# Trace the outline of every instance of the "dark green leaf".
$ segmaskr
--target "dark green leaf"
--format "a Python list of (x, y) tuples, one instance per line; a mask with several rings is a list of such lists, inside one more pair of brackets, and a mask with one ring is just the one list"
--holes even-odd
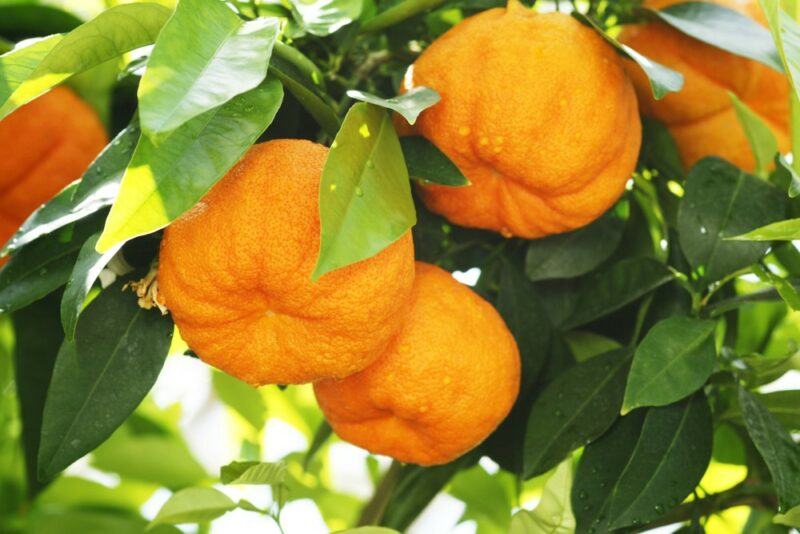
[(618, 416), (623, 397), (626, 378), (630, 362), (630, 349), (625, 348), (611, 351), (570, 368), (547, 386), (533, 404), (528, 421), (524, 446), (524, 476), (528, 478), (545, 472), (561, 462), (568, 453), (602, 435), (614, 422)]
[(281, 85), (276, 80), (268, 79), (258, 87), (235, 97), (222, 106), (196, 117), (159, 141), (157, 147), (147, 136), (142, 136), (122, 180), (119, 191), (97, 246), (98, 251), (103, 252), (118, 244), (135, 237), (153, 232), (167, 225), (195, 204), (242, 156), (271, 123), (281, 103), (283, 95)]
[[(29, 53), (21, 56), (10, 64), (3, 62), (0, 72), (0, 118), (5, 117), (18, 107), (30, 101), (73, 75), (87, 70), (137, 48), (152, 44), (170, 14), (168, 8), (152, 3), (138, 3), (121, 5), (109, 8), (64, 36), (48, 38), (48, 43), (55, 43), (45, 56), (32, 57)], [(9, 68), (14, 68), (13, 76), (9, 76)], [(26, 73), (17, 66), (24, 65)], [(29, 46), (26, 51), (31, 51)]]
[(16, 387), (19, 400), (22, 425), (22, 440), (25, 457), (28, 492), (33, 497), (42, 487), (37, 475), (37, 459), (45, 400), (57, 354), (63, 338), (60, 334), (60, 328), (57, 317), (59, 294), (54, 293), (33, 304), (19, 310), (12, 315), (15, 340), (14, 360)]
[(767, 182), (746, 173), (722, 159), (710, 157), (702, 160), (693, 167), (689, 173), (678, 215), (678, 229), (681, 247), (689, 262), (700, 278), (708, 282), (716, 281), (758, 260), (767, 250), (767, 244), (730, 241), (725, 238), (738, 235), (782, 218), (785, 208), (785, 201), (783, 193)]
[(328, 155), (320, 184), (320, 216), (321, 234), (319, 255), (312, 277), (314, 281), (329, 272), (373, 256), (398, 239), (416, 223), (416, 217), (408, 177), (399, 142), (390, 118), (384, 109), (369, 104), (357, 103), (350, 109)]
[(414, 520), (430, 502), (445, 486), (456, 473), (475, 464), (480, 456), (475, 452), (471, 452), (447, 464), (430, 467), (424, 467), (412, 465), (404, 466), (399, 480), (386, 506), (381, 525), (404, 532)]
[[(759, 403), (777, 419), (781, 425), (788, 429), (793, 431), (800, 430), (800, 390), (787, 390), (785, 391), (778, 391), (762, 394), (754, 394)], [(739, 404), (734, 404), (720, 414), (720, 419), (739, 422), (743, 422), (743, 418), (741, 408)]]
[(274, 463), (269, 463), (253, 461), (247, 462), (233, 462), (221, 468), (220, 479), (223, 484), (241, 484), (272, 485), (284, 482), (286, 475), (286, 464), (282, 462)]
[(800, 447), (793, 440), (791, 436), (775, 417), (760, 403), (756, 397), (741, 387), (739, 393), (739, 403), (748, 433), (765, 462), (772, 476), (779, 499), (779, 511), (785, 511), (800, 504)]
[(362, 12), (363, 0), (290, 0), (294, 17), (305, 30), (316, 36), (326, 36), (338, 30), (356, 20)]
[(622, 409), (623, 414), (642, 406), (661, 406), (675, 402), (693, 393), (704, 384), (713, 371), (716, 361), (716, 353), (714, 337), (715, 322), (685, 317), (674, 316), (657, 323), (647, 335), (636, 350), (628, 379)]
[(3, 255), (19, 249), (38, 238), (88, 216), (112, 204), (117, 194), (124, 170), (130, 161), (139, 133), (139, 129), (137, 123), (133, 123), (120, 132), (88, 168), (80, 181), (69, 185), (50, 201), (32, 213), (2, 251)]
[(88, 220), (45, 236), (14, 254), (0, 271), (0, 312), (14, 311), (39, 299), (65, 284), (69, 278), (81, 248), (86, 239), (97, 231), (99, 220)]
[(621, 260), (604, 270), (591, 275), (580, 282), (577, 299), (573, 307), (573, 311), (563, 325), (564, 330), (573, 329), (609, 314), (647, 294), (673, 279), (673, 275), (668, 268), (656, 260), (641, 257)]
[(600, 532), (618, 528), (645, 524), (662, 516), (667, 511), (681, 502), (696, 487), (710, 462), (712, 443), (712, 422), (710, 409), (704, 395), (699, 393), (690, 398), (668, 406), (636, 411), (625, 417), (605, 436), (586, 448), (577, 472), (573, 488), (572, 501), (578, 524), (577, 532), (588, 532), (591, 527)]
[(625, 222), (612, 210), (586, 227), (567, 233), (529, 241), (526, 257), (526, 273), (529, 279), (534, 281), (564, 278), (574, 278), (590, 272), (611, 256), (621, 239)]
[(39, 5), (31, 3), (5, 3), (0, 6), (0, 35), (15, 40), (27, 39), (36, 36), (67, 32), (80, 25), (83, 21), (74, 15), (55, 6), (45, 5)]
[(471, 184), (468, 180), (451, 160), (432, 143), (423, 137), (419, 136), (405, 136), (400, 138), (400, 142), (408, 172), (412, 178), (439, 185), (454, 186), (465, 186)]
[(157, 311), (140, 309), (134, 293), (122, 290), (121, 280), (103, 291), (82, 313), (77, 326), (75, 341), (63, 343), (57, 359), (45, 409), (39, 458), (40, 476), (45, 478), (55, 475), (108, 438), (133, 411), (152, 387), (161, 370), (169, 348), (173, 329), (172, 322)]
[(92, 286), (102, 270), (117, 252), (120, 247), (114, 247), (104, 254), (100, 254), (95, 251), (95, 246), (100, 234), (96, 233), (85, 241), (81, 248), (66, 286), (61, 303), (60, 314), (64, 332), (69, 340), (73, 340), (79, 314), (83, 307), (86, 298)]
[(217, 0), (181, 0), (159, 35), (138, 88), (139, 112), (143, 131), (148, 134), (163, 134), (171, 131), (188, 121), (231, 100), (235, 96), (255, 88), (264, 80), (272, 50), (278, 32), (279, 18), (261, 18), (244, 22), (225, 4)]
[(666, 126), (662, 123), (650, 118), (643, 118), (642, 124), (643, 130), (643, 142), (639, 158), (641, 164), (645, 167), (655, 169), (664, 179), (681, 179), (685, 174), (676, 143)]
[(215, 519), (236, 508), (236, 503), (220, 491), (210, 488), (193, 487), (181, 490), (171, 496), (159, 511), (150, 526), (161, 524), (201, 523)]
[(660, 10), (647, 9), (663, 21), (691, 37), (731, 53), (757, 61), (783, 73), (781, 60), (769, 31), (752, 19), (739, 12), (727, 7), (709, 2), (690, 1), (670, 5)]
[(429, 87), (418, 86), (413, 88), (409, 91), (398, 96), (386, 99), (365, 92), (353, 90), (347, 91), (347, 95), (353, 99), (372, 104), (394, 111), (402, 115), (409, 124), (414, 124), (420, 113), (426, 109), (438, 103), (441, 98), (437, 92)]
[(603, 28), (591, 18), (576, 11), (572, 15), (583, 23), (589, 25), (620, 53), (632, 60), (639, 66), (648, 78), (655, 99), (660, 99), (670, 92), (678, 92), (683, 88), (684, 78), (682, 74), (652, 60), (639, 53), (630, 47), (619, 42), (614, 38), (607, 34)]

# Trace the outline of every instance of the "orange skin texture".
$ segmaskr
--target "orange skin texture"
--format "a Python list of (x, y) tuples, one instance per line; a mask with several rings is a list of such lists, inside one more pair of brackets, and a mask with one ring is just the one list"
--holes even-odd
[[(627, 61), (626, 67), (635, 84), (642, 113), (663, 122), (675, 138), (684, 165), (689, 168), (701, 158), (711, 155), (719, 156), (748, 171), (755, 170), (755, 160), (728, 93), (733, 92), (768, 124), (775, 135), (781, 152), (790, 150), (789, 117), (789, 84), (785, 76), (757, 62), (734, 55), (694, 39), (664, 24), (651, 23), (627, 26), (623, 31), (620, 40), (651, 59), (683, 73), (685, 78), (684, 88), (678, 93), (670, 93), (658, 102), (654, 99), (646, 76), (633, 62)], [(710, 0), (714, 3), (739, 11), (765, 26), (766, 22), (757, 0)], [(644, 3), (648, 7), (659, 9), (679, 2), (679, 0), (651, 0)]]
[(108, 142), (107, 134), (100, 120), (92, 108), (66, 87), (57, 87), (16, 110), (0, 122), (0, 244), (5, 243), (32, 212), (71, 182), (79, 178)]
[(479, 444), (499, 425), (509, 412), (518, 394), (520, 378), (520, 357), (515, 340), (494, 308), (471, 290), (455, 281), (449, 273), (432, 265), (418, 262), (410, 312), (392, 347), (375, 363), (363, 371), (341, 380), (326, 380), (314, 384), (317, 400), (327, 419), (338, 436), (373, 453), (388, 455), (398, 460), (423, 465), (443, 464), (457, 458)]
[(277, 140), (257, 145), (190, 210), (166, 229), (161, 246), (158, 277), (159, 292), (185, 341), (203, 361), (253, 385), (301, 383), (356, 373), (374, 361), (385, 349), (402, 322), (414, 279), (413, 247), (410, 232), (373, 257), (327, 274), (315, 282), (310, 281), (319, 246), (318, 188), (327, 153), (326, 147), (303, 140)]
[(617, 54), (598, 34), (567, 15), (557, 13), (539, 14), (512, 1), (507, 8), (490, 9), (464, 20), (432, 43), (408, 70), (400, 92), (422, 85), (438, 90), (442, 101), (423, 112), (413, 127), (396, 118), (400, 133), (422, 135), (433, 143), (453, 161), (472, 184), (461, 188), (429, 185), (419, 187), (426, 206), (458, 225), (496, 230), (506, 236), (533, 238), (574, 230), (593, 221), (617, 201), (634, 169), (641, 141), (641, 126), (635, 94)]

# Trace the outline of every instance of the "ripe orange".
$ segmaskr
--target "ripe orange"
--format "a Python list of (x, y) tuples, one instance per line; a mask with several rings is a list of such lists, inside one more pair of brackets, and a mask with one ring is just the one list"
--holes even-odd
[(7, 241), (30, 214), (69, 183), (81, 176), (91, 162), (107, 143), (107, 136), (103, 126), (93, 109), (66, 87), (58, 87), (19, 108), (0, 122), (0, 246)]
[(389, 455), (401, 461), (425, 465), (446, 463), (475, 447), (491, 433), (509, 412), (518, 394), (520, 375), (520, 357), (514, 338), (495, 309), (467, 287), (454, 280), (448, 272), (429, 264), (417, 263), (416, 277), (407, 320), (389, 350), (375, 363), (361, 372), (340, 380), (328, 380), (315, 383), (315, 391), (319, 404), (333, 429), (341, 438), (375, 453)]
[(194, 208), (167, 227), (162, 243), (158, 276), (159, 292), (187, 344), (206, 362), (253, 385), (300, 383), (331, 377), (342, 377), (363, 369), (381, 354), (403, 320), (414, 277), (412, 236), (408, 233), (374, 257), (329, 273), (313, 284), (310, 277), (316, 261), (320, 231), (318, 191), (327, 148), (305, 140), (278, 140), (256, 145)]
[(456, 188), (432, 185), (421, 186), (422, 199), (428, 207), (458, 225), (496, 230), (507, 236), (533, 238), (569, 231), (590, 223), (607, 210), (621, 195), (636, 163), (642, 132), (634, 91), (616, 52), (595, 32), (564, 13), (536, 13), (512, 0), (507, 8), (490, 9), (461, 22), (431, 44), (409, 68), (400, 92), (424, 85), (439, 91), (441, 102), (423, 112), (413, 127), (397, 119), (398, 129), (404, 134), (421, 134), (449, 156), (471, 182), (471, 186)]
[[(684, 165), (690, 167), (698, 160), (709, 155), (721, 156), (746, 170), (754, 170), (755, 160), (728, 93), (733, 92), (770, 126), (783, 152), (790, 148), (789, 127), (789, 86), (785, 76), (759, 63), (726, 52), (696, 40), (664, 24), (650, 23), (627, 26), (619, 37), (622, 41), (651, 59), (684, 73), (685, 83), (682, 92), (669, 94), (660, 101), (654, 100), (647, 79), (638, 67), (630, 61), (626, 65), (637, 91), (642, 112), (665, 123), (675, 139)], [(713, 2), (738, 11), (766, 26), (766, 22), (757, 0), (712, 0)], [(644, 4), (658, 10), (681, 0), (648, 0)]]

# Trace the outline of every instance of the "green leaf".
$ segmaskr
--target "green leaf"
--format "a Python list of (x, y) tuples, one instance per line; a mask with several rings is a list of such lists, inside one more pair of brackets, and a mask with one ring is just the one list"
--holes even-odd
[(357, 103), (349, 110), (341, 129), (329, 152), (322, 175), (319, 197), (321, 233), (319, 255), (311, 280), (317, 280), (326, 273), (373, 256), (398, 239), (415, 224), (416, 219), (407, 172), (399, 142), (390, 118), (383, 109), (369, 104)]
[(147, 433), (133, 432), (127, 423), (121, 427), (107, 440), (91, 453), (91, 465), (100, 470), (117, 474), (124, 480), (154, 484), (174, 491), (205, 482), (209, 477), (205, 470), (192, 455), (183, 439), (178, 435), (167, 433)]
[(303, 458), (302, 466), (304, 470), (308, 470), (310, 463), (323, 446), (332, 435), (332, 428), (327, 421), (323, 420), (316, 429), (311, 443)]
[(249, 21), (242, 20), (227, 5), (217, 0), (180, 0), (174, 13), (162, 30), (149, 58), (146, 70), (138, 88), (139, 112), (143, 131), (149, 135), (170, 132), (190, 120), (229, 101), (234, 97), (257, 87), (265, 79), (273, 45), (278, 34), (279, 18), (261, 18)]
[(221, 468), (220, 479), (223, 484), (244, 484), (267, 485), (274, 485), (283, 483), (286, 477), (286, 471), (287, 465), (283, 462), (271, 463), (252, 461), (246, 462), (233, 462)]
[(616, 420), (621, 406), (630, 362), (630, 349), (623, 348), (594, 357), (583, 363), (573, 366), (547, 385), (531, 407), (524, 445), (524, 477), (528, 478), (546, 472), (558, 464), (572, 451), (602, 435)]
[(363, 9), (363, 0), (290, 0), (294, 17), (307, 32), (317, 36), (327, 36), (358, 19)]
[(221, 400), (234, 410), (258, 432), (263, 428), (266, 422), (266, 403), (256, 388), (225, 373), (215, 371), (212, 375), (212, 382), (214, 390)]
[(609, 35), (605, 31), (599, 24), (589, 17), (576, 11), (571, 14), (581, 22), (591, 27), (596, 31), (621, 54), (634, 61), (642, 70), (648, 78), (655, 99), (659, 100), (671, 92), (679, 92), (683, 88), (684, 78), (682, 74), (654, 61), (639, 53), (631, 47), (621, 43)]
[(745, 241), (791, 241), (800, 239), (800, 217), (793, 219), (788, 219), (763, 226), (749, 232), (729, 238), (730, 240)]
[(37, 475), (37, 458), (46, 396), (57, 355), (63, 338), (60, 334), (60, 328), (57, 317), (59, 294), (53, 293), (33, 304), (19, 310), (12, 315), (15, 341), (14, 352), (14, 364), (16, 385), (22, 426), (22, 441), (25, 457), (27, 484), (29, 495), (35, 495), (42, 487)]
[[(779, 421), (781, 425), (790, 430), (800, 430), (800, 390), (787, 390), (783, 391), (778, 391), (762, 394), (753, 394), (761, 405)], [(737, 404), (733, 404), (719, 415), (719, 419), (739, 422), (744, 423), (741, 407)]]
[(55, 34), (50, 36), (22, 41), (12, 50), (0, 56), (0, 106), (4, 103), (24, 81), (30, 77), (40, 63), (63, 38), (63, 35)]
[[(34, 534), (65, 533), (98, 534), (141, 534), (146, 526), (146, 521), (136, 514), (123, 510), (105, 509), (87, 509), (55, 507), (55, 510), (45, 510), (39, 513), (31, 514), (29, 521), (26, 521), (25, 533)], [(153, 532), (150, 534), (178, 534), (169, 532)]]
[(678, 228), (680, 245), (686, 257), (699, 278), (707, 282), (714, 282), (758, 260), (768, 250), (766, 244), (737, 242), (725, 239), (743, 233), (782, 218), (785, 208), (784, 194), (768, 182), (746, 173), (722, 159), (711, 157), (702, 160), (693, 167), (688, 175), (678, 214)]
[(162, 368), (170, 345), (173, 329), (172, 322), (157, 311), (141, 309), (133, 292), (122, 291), (123, 282), (119, 281), (105, 290), (89, 304), (79, 319), (74, 342), (64, 342), (59, 353), (45, 406), (41, 445), (39, 452), (40, 477), (51, 477), (68, 466), (108, 438), (114, 431), (134, 410), (152, 387)]
[(337, 531), (333, 534), (400, 534), (399, 532), (393, 529), (388, 528), (384, 527), (370, 526), (364, 526), (355, 528)]
[(116, 245), (132, 238), (153, 232), (167, 225), (194, 205), (242, 156), (271, 123), (281, 103), (283, 94), (280, 84), (274, 80), (268, 79), (258, 87), (238, 96), (222, 106), (196, 117), (160, 140), (157, 146), (146, 136), (142, 136), (122, 179), (119, 191), (97, 246), (98, 252), (104, 252)]
[(779, 511), (785, 511), (800, 504), (800, 448), (776, 418), (750, 393), (743, 388), (739, 388), (739, 403), (748, 433), (765, 462), (772, 476), (779, 500)]
[(480, 457), (477, 452), (471, 452), (447, 464), (429, 467), (410, 465), (404, 465), (400, 478), (386, 506), (381, 525), (401, 531), (405, 531), (414, 520), (430, 502), (445, 486), (456, 473), (475, 464)]
[(674, 276), (667, 267), (655, 260), (643, 257), (624, 259), (601, 271), (595, 273), (581, 280), (578, 289), (578, 296), (571, 314), (562, 326), (564, 330), (569, 330), (593, 321), (611, 313), (647, 294), (673, 279)]
[(651, 13), (678, 30), (696, 39), (731, 53), (757, 61), (779, 72), (784, 72), (781, 59), (769, 31), (752, 19), (741, 13), (725, 6), (707, 2), (692, 1), (670, 5), (660, 10), (646, 9)]
[(732, 92), (728, 92), (733, 104), (739, 121), (747, 137), (752, 152), (756, 161), (756, 173), (763, 178), (767, 176), (769, 166), (779, 151), (776, 139), (772, 131), (760, 116), (754, 112)]
[(657, 170), (664, 179), (682, 179), (685, 173), (676, 143), (672, 135), (664, 124), (651, 118), (642, 117), (643, 136), (643, 141), (639, 156), (640, 164), (645, 167)]
[(386, 99), (365, 92), (354, 90), (347, 91), (347, 96), (356, 100), (376, 105), (396, 112), (403, 116), (408, 123), (413, 125), (421, 112), (439, 102), (441, 98), (438, 92), (428, 87), (418, 86), (405, 93), (398, 96)]
[(756, 264), (752, 266), (753, 273), (762, 281), (774, 287), (778, 292), (783, 300), (795, 311), (800, 310), (800, 294), (796, 288), (787, 280), (777, 275), (768, 269)]
[(275, 45), (269, 68), (269, 73), (279, 80), (318, 123), (329, 137), (334, 137), (338, 132), (340, 125), (340, 121), (332, 103), (323, 90), (323, 76), (321, 72), (311, 61), (295, 48), (277, 41)]
[(716, 325), (714, 321), (701, 320), (687, 317), (673, 316), (659, 322), (650, 331), (636, 350), (627, 383), (622, 409), (623, 414), (642, 406), (661, 406), (675, 402), (693, 393), (703, 385), (711, 374), (716, 362), (716, 352), (714, 334)]
[(621, 239), (624, 228), (624, 221), (612, 210), (589, 225), (571, 232), (530, 241), (528, 245), (525, 261), (527, 277), (533, 281), (577, 277), (590, 272), (611, 256)]
[(773, 519), (773, 523), (779, 524), (791, 527), (800, 528), (800, 505), (794, 507), (789, 510), (784, 514), (776, 514)]
[(400, 143), (408, 170), (409, 175), (413, 178), (429, 183), (448, 186), (463, 186), (470, 185), (469, 181), (452, 161), (432, 143), (421, 136), (405, 136), (400, 138)]
[(83, 307), (86, 298), (92, 286), (102, 270), (117, 252), (120, 247), (114, 247), (104, 254), (100, 254), (95, 251), (95, 246), (100, 234), (96, 233), (85, 241), (78, 254), (77, 259), (65, 289), (60, 308), (61, 321), (68, 340), (73, 340), (79, 314)]
[(0, 313), (17, 310), (41, 298), (67, 282), (72, 271), (82, 245), (97, 229), (99, 220), (88, 220), (45, 236), (14, 254), (0, 271)]
[(210, 488), (195, 487), (183, 489), (175, 493), (167, 500), (151, 523), (150, 527), (161, 524), (203, 523), (215, 519), (236, 508), (236, 503), (220, 491)]
[(138, 124), (132, 123), (118, 134), (89, 167), (80, 181), (70, 184), (51, 200), (32, 213), (0, 253), (4, 255), (17, 250), (40, 237), (53, 232), (71, 223), (84, 218), (112, 204), (117, 195), (124, 170), (130, 161), (139, 133)]
[(576, 515), (579, 532), (588, 532), (591, 527), (600, 532), (630, 526), (642, 525), (661, 517), (670, 509), (679, 504), (696, 487), (710, 462), (712, 444), (712, 422), (710, 410), (704, 394), (698, 393), (690, 398), (668, 406), (638, 410), (622, 418), (609, 433), (586, 448), (577, 471), (572, 494), (572, 502)]
[[(130, 51), (153, 43), (170, 13), (165, 7), (151, 3), (138, 3), (121, 5), (109, 8), (90, 21), (83, 24), (60, 39), (51, 36), (48, 40), (57, 41), (50, 50), (26, 76), (20, 76), (24, 70), (19, 67), (24, 63), (30, 69), (32, 56), (28, 53), (9, 64), (4, 64), (0, 74), (0, 118), (5, 117), (18, 107), (32, 100), (73, 75), (87, 70)], [(8, 77), (8, 69), (12, 69), (13, 77)], [(40, 51), (37, 47), (37, 56)]]
[(544, 485), (541, 498), (537, 506), (533, 511), (521, 510), (512, 517), (509, 534), (571, 534), (575, 532), (575, 518), (572, 511), (572, 506), (570, 497), (572, 485), (572, 459), (569, 458), (560, 464)]

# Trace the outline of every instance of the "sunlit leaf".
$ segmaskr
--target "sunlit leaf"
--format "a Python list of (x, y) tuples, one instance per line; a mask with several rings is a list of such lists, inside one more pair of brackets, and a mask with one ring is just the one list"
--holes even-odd
[(162, 524), (199, 523), (213, 520), (236, 508), (236, 503), (220, 491), (210, 488), (193, 487), (181, 490), (171, 496), (162, 507), (151, 523), (151, 526)]
[[(11, 64), (4, 62), (0, 72), (0, 118), (5, 117), (15, 109), (33, 99), (72, 76), (118, 57), (127, 52), (153, 43), (169, 15), (169, 10), (159, 5), (151, 3), (136, 3), (116, 6), (104, 11), (96, 17), (73, 30), (62, 38), (50, 37), (46, 44), (38, 43), (34, 54), (28, 53), (22, 54)], [(41, 50), (55, 42), (44, 57), (40, 57)], [(29, 69), (34, 58), (40, 59), (35, 68)], [(14, 76), (7, 76), (10, 69)], [(20, 68), (22, 62), (27, 68)], [(28, 69), (27, 75), (22, 75)]]
[(267, 485), (273, 485), (282, 483), (286, 476), (286, 464), (282, 462), (271, 463), (251, 461), (249, 462), (233, 462), (221, 468), (220, 479), (223, 484), (244, 484)]
[(166, 136), (156, 146), (147, 136), (142, 136), (122, 179), (119, 191), (96, 249), (103, 253), (118, 244), (135, 237), (153, 232), (167, 225), (195, 204), (241, 157), (270, 124), (280, 106), (283, 94), (280, 84), (276, 80), (268, 79), (258, 87), (238, 96), (222, 106), (194, 118)]
[(543, 489), (541, 499), (533, 511), (521, 510), (512, 517), (509, 534), (571, 534), (575, 532), (575, 519), (572, 512), (571, 493), (573, 472), (572, 465), (572, 459), (568, 458), (557, 467), (555, 471), (548, 479)]
[(272, 50), (278, 31), (279, 20), (275, 18), (261, 18), (250, 21), (241, 20), (228, 6), (217, 0), (181, 0), (172, 16), (162, 30), (150, 55), (145, 73), (139, 85), (139, 112), (143, 131), (148, 134), (163, 134), (198, 116), (227, 102), (237, 95), (255, 88), (264, 80)]
[(333, 33), (357, 19), (361, 13), (363, 6), (363, 0), (290, 0), (294, 16), (305, 30), (314, 35), (325, 36)]

